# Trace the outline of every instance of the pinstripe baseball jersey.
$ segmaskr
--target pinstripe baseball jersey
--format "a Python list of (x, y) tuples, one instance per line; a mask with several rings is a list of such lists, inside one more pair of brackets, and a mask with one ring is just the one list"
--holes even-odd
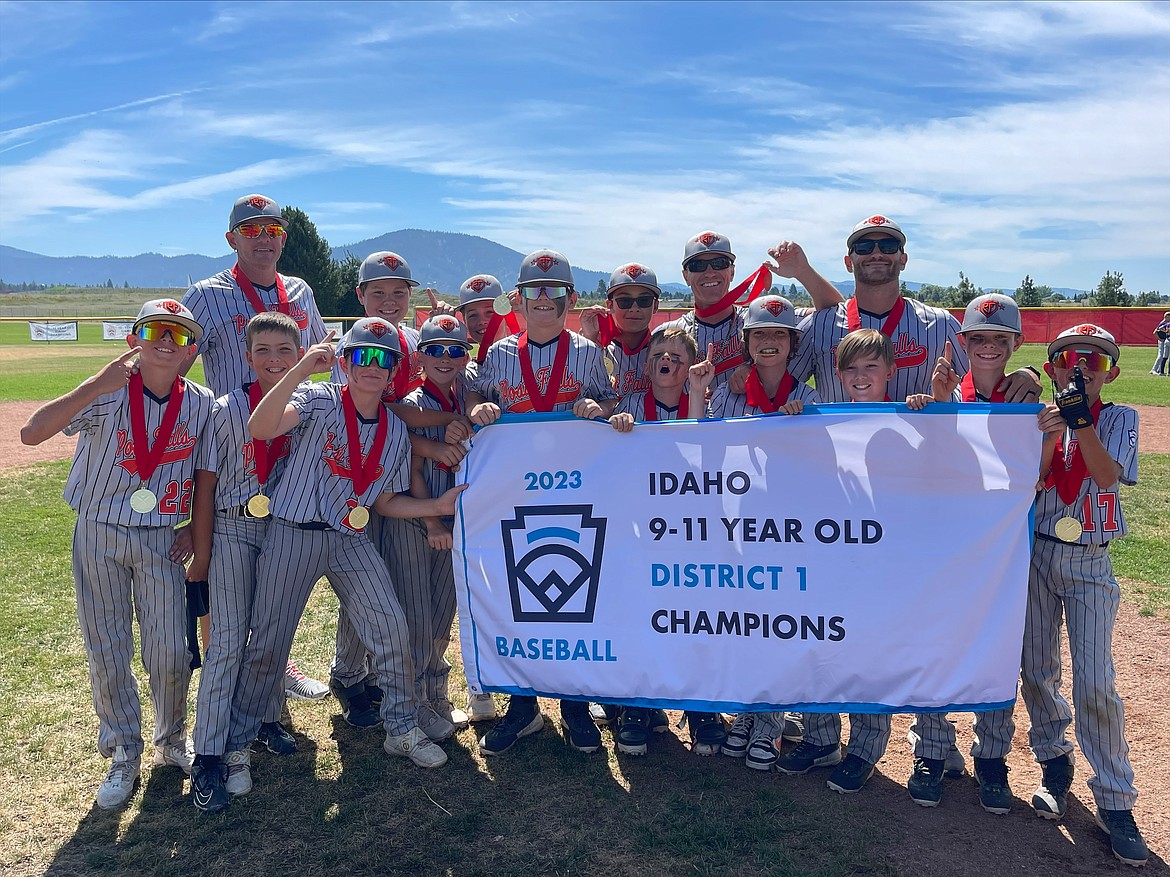
[[(380, 495), (387, 492), (404, 493), (409, 491), (410, 446), (406, 428), (399, 418), (387, 415), (388, 431), (375, 478), (360, 497), (354, 495), (344, 413), (340, 386), (332, 383), (304, 383), (294, 393), (289, 403), (298, 411), (301, 422), (293, 431), (289, 457), (282, 477), (270, 495), (272, 516), (295, 523), (325, 522), (333, 529), (349, 534), (359, 531), (347, 525), (349, 510), (358, 504), (371, 508)], [(363, 454), (368, 453), (375, 437), (377, 422), (358, 415), (359, 435)]]
[[(1071, 516), (1081, 521), (1083, 532), (1078, 540), (1079, 544), (1099, 544), (1126, 535), (1127, 529), (1116, 484), (1104, 490), (1086, 472), (1075, 500), (1067, 505), (1061, 500), (1055, 486), (1047, 486), (1037, 497), (1034, 514), (1036, 532), (1056, 539), (1054, 528), (1060, 517)], [(1119, 479), (1121, 484), (1132, 485), (1137, 483), (1138, 414), (1128, 406), (1103, 403), (1094, 429), (1110, 455), (1123, 469)], [(1077, 442), (1071, 430), (1066, 429), (1063, 437), (1064, 459), (1053, 458), (1052, 469), (1070, 464)]]
[(604, 348), (604, 352), (608, 370), (612, 377), (614, 388), (618, 396), (623, 397), (631, 393), (650, 390), (651, 382), (644, 369), (647, 357), (649, 340), (651, 333), (647, 333), (641, 344), (629, 348), (618, 338)]
[[(437, 461), (424, 458), (423, 472), (431, 497), (436, 498), (455, 485), (455, 473), (444, 467)], [(424, 385), (410, 394), (404, 401), (409, 404), (424, 410), (442, 411), (451, 409), (442, 404), (429, 385)], [(445, 425), (412, 430), (417, 434), (440, 443), (445, 441)], [(466, 413), (465, 395), (466, 391), (461, 380), (456, 380), (453, 389), (456, 413)]]
[[(189, 517), (196, 458), (196, 443), (206, 437), (215, 396), (207, 388), (182, 378), (184, 390), (178, 416), (157, 467), (145, 484), (158, 498), (157, 506), (148, 513), (135, 512), (130, 505), (130, 496), (141, 486), (130, 415), (129, 386), (97, 398), (74, 417), (62, 432), (79, 437), (64, 493), (65, 500), (82, 517), (97, 521), (132, 526), (172, 526)], [(168, 397), (160, 399), (143, 388), (146, 433), (154, 443), (164, 415)]]
[[(748, 404), (747, 395), (732, 393), (725, 384), (715, 391), (709, 403), (707, 417), (712, 418), (725, 418), (745, 416), (756, 416), (765, 413), (758, 407)], [(787, 400), (800, 400), (809, 404), (819, 404), (821, 400), (817, 392), (806, 384), (797, 383), (792, 387)]]
[(709, 343), (715, 343), (714, 363), (716, 367), (716, 375), (711, 384), (712, 391), (725, 384), (731, 372), (744, 363), (742, 347), (742, 332), (744, 320), (747, 311), (747, 307), (735, 307), (732, 314), (718, 324), (709, 324), (697, 319), (692, 311), (675, 320), (658, 328), (677, 327), (682, 329), (694, 338), (701, 359), (706, 357)]
[[(530, 413), (536, 410), (523, 381), (519, 353), (520, 336), (511, 336), (492, 344), (472, 388), (483, 397), (497, 403), (505, 413)], [(615, 398), (616, 394), (606, 371), (602, 351), (598, 346), (574, 332), (566, 332), (570, 346), (563, 374), (551, 411), (570, 411), (577, 399), (581, 397), (599, 401)], [(558, 338), (544, 344), (529, 342), (528, 347), (539, 393), (547, 392), (558, 344)]]
[[(613, 414), (624, 413), (633, 414), (635, 422), (645, 422), (645, 397), (649, 391), (636, 391), (622, 397)], [(656, 421), (671, 421), (681, 419), (681, 406), (669, 407), (661, 403), (655, 398)], [(696, 406), (696, 410), (691, 409), (688, 401), (686, 419), (699, 419), (703, 413), (700, 406)]]
[[(218, 397), (252, 380), (254, 374), (245, 359), (246, 342), (244, 330), (248, 321), (255, 313), (245, 294), (235, 282), (229, 269), (197, 283), (188, 289), (181, 300), (205, 331), (197, 346), (202, 359), (206, 383)], [(300, 346), (307, 348), (325, 338), (326, 330), (309, 285), (303, 279), (278, 275), (287, 292), (290, 316), (300, 328)], [(277, 310), (277, 292), (275, 287), (255, 286), (256, 293), (270, 310)]]
[[(382, 397), (385, 404), (402, 402), (409, 393), (421, 386), (422, 380), (418, 349), (420, 334), (416, 329), (399, 324), (395, 326), (399, 333), (400, 342), (404, 340), (408, 358), (395, 373), (394, 379), (388, 383)], [(344, 385), (347, 380), (338, 360), (332, 367), (331, 378), (333, 383)], [(343, 336), (339, 341), (335, 351), (339, 358), (347, 336)], [(408, 392), (402, 393), (403, 388)]]
[[(254, 442), (247, 428), (250, 411), (247, 385), (217, 399), (211, 411), (210, 427), (204, 440), (199, 442), (196, 468), (216, 474), (215, 506), (216, 510), (230, 510), (245, 504), (261, 490), (257, 481)], [(270, 460), (271, 469), (263, 492), (270, 497), (287, 460), (288, 452), (287, 445), (283, 453)]]
[[(896, 371), (887, 388), (887, 394), (893, 401), (902, 401), (914, 393), (932, 393), (931, 374), (936, 360), (943, 353), (946, 340), (952, 343), (952, 366), (960, 377), (968, 371), (968, 358), (957, 337), (959, 323), (945, 310), (929, 306), (906, 297), (906, 308), (890, 336), (894, 344)], [(802, 320), (799, 327), (802, 339), (796, 356), (787, 369), (800, 383), (815, 375), (817, 393), (825, 403), (849, 402), (850, 398), (835, 372), (835, 355), (838, 344), (848, 332), (847, 302), (841, 302), (835, 307), (822, 310)], [(886, 316), (859, 310), (861, 327), (881, 331)]]

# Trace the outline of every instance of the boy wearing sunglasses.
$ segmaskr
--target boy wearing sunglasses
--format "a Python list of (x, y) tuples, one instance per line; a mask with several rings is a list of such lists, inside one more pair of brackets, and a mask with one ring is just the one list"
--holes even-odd
[[(326, 330), (310, 286), (302, 279), (277, 273), (277, 266), (287, 239), (288, 225), (277, 202), (263, 194), (249, 194), (236, 199), (230, 212), (226, 241), (238, 258), (234, 266), (191, 286), (181, 299), (205, 330), (196, 347), (202, 361), (206, 382), (218, 399), (253, 380), (253, 372), (246, 359), (245, 328), (250, 318), (273, 310), (289, 316), (298, 325), (300, 349), (323, 340)], [(326, 684), (303, 674), (292, 661), (286, 669), (286, 693), (296, 699), (322, 699), (329, 694)]]
[(417, 724), (406, 621), (387, 576), (384, 562), (366, 532), (372, 510), (385, 517), (453, 514), (458, 487), (434, 501), (409, 497), (410, 451), (405, 425), (385, 409), (381, 395), (403, 357), (397, 333), (389, 323), (374, 317), (359, 320), (344, 337), (340, 352), (346, 384), (307, 382), (312, 374), (330, 371), (336, 357), (332, 333), (314, 347), (258, 402), (247, 423), (253, 440), (268, 441), (291, 434), (288, 463), (270, 498), (271, 521), (258, 559), (250, 638), (245, 650), (232, 708), (227, 750), (242, 749), (256, 734), (279, 681), (279, 674), (315, 581), (325, 575), (358, 632), (363, 647), (373, 656), (373, 669), (383, 696), (380, 713), (386, 733), (383, 749), (425, 768), (442, 766), (448, 758)]
[(22, 443), (36, 446), (59, 431), (79, 437), (64, 496), (78, 516), (73, 543), (73, 568), (80, 626), (87, 653), (94, 706), (99, 721), (98, 750), (113, 761), (95, 799), (101, 809), (117, 808), (129, 799), (138, 780), (143, 746), (138, 685), (130, 667), (133, 654), (132, 619), (138, 617), (142, 661), (147, 671), (155, 720), (153, 765), (171, 765), (191, 773), (186, 734), (187, 689), (191, 671), (186, 641), (185, 569), (173, 560), (174, 526), (189, 516), (195, 472), (195, 448), (206, 432), (214, 399), (211, 391), (180, 376), (203, 330), (189, 310), (175, 300), (161, 299), (146, 302), (138, 313), (126, 351), (72, 391), (38, 408), (21, 431)]
[(1042, 781), (1031, 799), (1038, 816), (1058, 821), (1064, 814), (1074, 771), (1072, 747), (1066, 732), (1074, 716), (1061, 692), (1061, 626), (1067, 627), (1072, 661), (1076, 738), (1094, 774), (1087, 782), (1096, 803), (1096, 822), (1109, 836), (1114, 857), (1129, 865), (1142, 865), (1149, 853), (1131, 812), (1137, 796), (1126, 740), (1123, 702), (1117, 693), (1111, 645), (1120, 594), (1109, 556), (1109, 543), (1127, 533), (1118, 487), (1137, 482), (1138, 415), (1131, 407), (1102, 402), (1103, 388), (1117, 378), (1119, 349), (1111, 333), (1090, 323), (1065, 329), (1049, 345), (1045, 371), (1054, 383), (1055, 403), (1041, 413), (1041, 428), (1046, 431), (1041, 488), (1034, 509), (1035, 538), (1030, 569), (1022, 668), (1022, 693), (1031, 724), (1028, 741), (1042, 769)]
[[(423, 676), (431, 650), (430, 599), (426, 574), (428, 547), (423, 522), (412, 519), (384, 519), (375, 513), (367, 531), (385, 561), (398, 601), (407, 619), (418, 706), (418, 725), (434, 740), (446, 739), (456, 727), (465, 727), (469, 719), (464, 712), (453, 708), (444, 698), (437, 713), (426, 694)], [(463, 417), (462, 413), (422, 409), (405, 401), (409, 394), (423, 384), (418, 365), (419, 331), (401, 323), (409, 311), (411, 290), (418, 286), (404, 257), (392, 252), (378, 251), (365, 258), (359, 268), (356, 295), (368, 318), (378, 318), (391, 325), (406, 359), (386, 385), (382, 399), (388, 410), (412, 430), (444, 426)], [(380, 722), (377, 708), (382, 696), (373, 679), (371, 659), (348, 616), (346, 608), (340, 608), (334, 660), (330, 671), (330, 688), (340, 704), (343, 718), (354, 727), (376, 727)], [(421, 434), (409, 434), (411, 453), (456, 468), (466, 452), (463, 445), (438, 441)], [(347, 379), (340, 363), (334, 363), (333, 382), (344, 385)]]
[(615, 390), (621, 398), (635, 392), (650, 390), (650, 381), (645, 367), (647, 346), (650, 338), (650, 323), (658, 309), (661, 292), (654, 272), (640, 263), (629, 263), (616, 269), (609, 280), (605, 307), (589, 307), (581, 311), (581, 334), (603, 348)]
[[(467, 397), (471, 421), (479, 426), (492, 422), (503, 412), (521, 414), (571, 410), (575, 416), (590, 419), (610, 416), (617, 402), (599, 347), (580, 335), (564, 329), (568, 313), (576, 301), (573, 275), (567, 259), (560, 253), (543, 248), (523, 257), (517, 285), (522, 300), (527, 329), (523, 333), (497, 341), (491, 346)], [(480, 740), (479, 751), (486, 755), (502, 754), (520, 739), (541, 730), (544, 722), (535, 696), (512, 695), (506, 715)], [(566, 743), (583, 752), (594, 752), (600, 745), (600, 733), (590, 717), (587, 701), (561, 700), (561, 722), (566, 732)]]

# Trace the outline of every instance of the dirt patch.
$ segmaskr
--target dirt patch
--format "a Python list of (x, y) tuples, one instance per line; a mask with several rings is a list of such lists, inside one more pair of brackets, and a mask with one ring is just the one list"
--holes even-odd
[(3, 455), (0, 459), (0, 473), (36, 463), (71, 459), (78, 439), (58, 433), (38, 446), (26, 446), (20, 440), (20, 430), (31, 415), (44, 403), (39, 401), (0, 403), (0, 446), (3, 450)]

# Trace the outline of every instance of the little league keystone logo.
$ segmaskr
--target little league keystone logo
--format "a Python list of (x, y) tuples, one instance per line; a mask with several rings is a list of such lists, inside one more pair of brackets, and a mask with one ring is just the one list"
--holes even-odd
[(513, 617), (516, 622), (593, 623), (607, 519), (593, 517), (593, 505), (515, 506), (516, 518), (501, 521), (501, 527)]

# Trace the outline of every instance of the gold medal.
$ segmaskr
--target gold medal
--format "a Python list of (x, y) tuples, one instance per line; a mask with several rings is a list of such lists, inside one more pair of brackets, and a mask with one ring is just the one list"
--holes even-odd
[(351, 526), (355, 529), (360, 530), (365, 528), (369, 521), (370, 515), (369, 510), (363, 506), (359, 505), (350, 510), (348, 517)]
[(1074, 543), (1078, 541), (1083, 531), (1082, 523), (1076, 518), (1069, 516), (1065, 516), (1058, 520), (1054, 526), (1054, 533), (1061, 540), (1068, 543)]
[(133, 510), (141, 514), (146, 514), (152, 512), (157, 508), (158, 502), (156, 495), (148, 488), (144, 486), (133, 492), (130, 498), (130, 505)]
[(248, 511), (253, 517), (260, 518), (266, 518), (270, 513), (270, 503), (269, 498), (262, 494), (256, 494), (249, 499), (246, 506)]
[(512, 303), (508, 295), (505, 293), (498, 296), (493, 299), (493, 311), (500, 316), (505, 316), (512, 312)]

